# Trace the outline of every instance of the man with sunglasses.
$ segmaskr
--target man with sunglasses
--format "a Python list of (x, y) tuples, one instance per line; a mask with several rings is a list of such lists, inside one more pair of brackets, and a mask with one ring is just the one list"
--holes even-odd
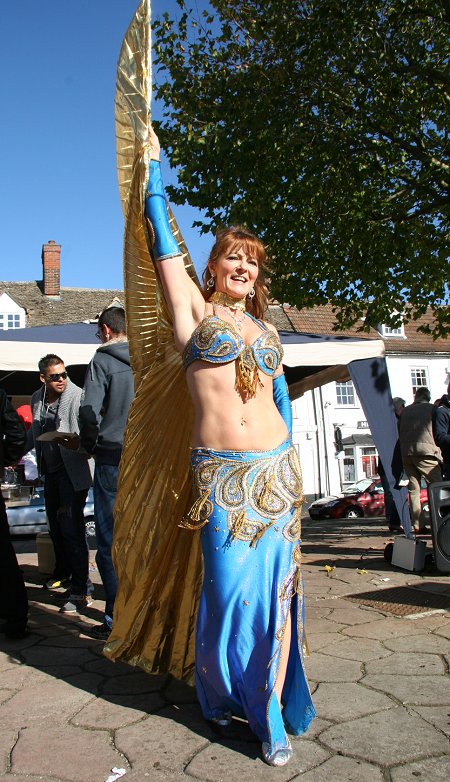
[(70, 585), (70, 594), (61, 609), (62, 613), (72, 613), (87, 607), (91, 601), (89, 596), (92, 591), (92, 584), (89, 578), (89, 553), (83, 512), (88, 490), (92, 482), (92, 465), (85, 454), (62, 446), (63, 438), (40, 439), (41, 435), (53, 432), (79, 433), (78, 415), (81, 396), (81, 389), (69, 380), (62, 358), (54, 354), (47, 354), (38, 363), (42, 387), (31, 397), (33, 420), (29, 440), (29, 448), (35, 446), (38, 469), (44, 481), (44, 499), (56, 560), (53, 576), (45, 583), (48, 588)]

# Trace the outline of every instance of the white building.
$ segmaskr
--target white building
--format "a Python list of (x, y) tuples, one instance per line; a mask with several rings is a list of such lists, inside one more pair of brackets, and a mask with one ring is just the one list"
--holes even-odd
[[(351, 380), (332, 382), (307, 392), (293, 403), (294, 425), (294, 441), (298, 447), (303, 473), (305, 496), (311, 498), (339, 492), (347, 485), (362, 478), (377, 475), (377, 454), (364, 413)], [(431, 314), (396, 330), (382, 326), (367, 333), (357, 332), (356, 328), (341, 334), (347, 336), (384, 340), (392, 396), (402, 397), (408, 405), (412, 403), (417, 386), (429, 387), (432, 401), (441, 397), (446, 391), (450, 376), (450, 346), (447, 340), (441, 339), (435, 341), (428, 335), (417, 331), (418, 327), (431, 322)], [(332, 329), (334, 317), (330, 307), (318, 307), (311, 310), (298, 311), (289, 307), (283, 307), (284, 312), (291, 322), (295, 331), (332, 336), (336, 336)], [(337, 455), (336, 439), (340, 434), (344, 451)]]

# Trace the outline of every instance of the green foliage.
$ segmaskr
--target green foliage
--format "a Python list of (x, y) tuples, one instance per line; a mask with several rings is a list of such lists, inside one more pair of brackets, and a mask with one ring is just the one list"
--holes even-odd
[(157, 128), (172, 165), (178, 167), (179, 186), (169, 189), (174, 203), (189, 203), (205, 210), (204, 231), (228, 223), (247, 225), (262, 237), (269, 247), (272, 267), (271, 290), (274, 297), (301, 308), (331, 301), (336, 307), (337, 328), (347, 328), (364, 316), (366, 326), (384, 323), (396, 326), (395, 313), (404, 313), (407, 319), (420, 317), (429, 306), (435, 310), (434, 337), (445, 335), (450, 328), (448, 286), (450, 161), (447, 120), (450, 95), (448, 64), (449, 11), (445, 0), (229, 0), (211, 0), (211, 9), (200, 14), (180, 0), (180, 19), (171, 21), (166, 14), (154, 26), (158, 72), (156, 94), (165, 104), (164, 119)]

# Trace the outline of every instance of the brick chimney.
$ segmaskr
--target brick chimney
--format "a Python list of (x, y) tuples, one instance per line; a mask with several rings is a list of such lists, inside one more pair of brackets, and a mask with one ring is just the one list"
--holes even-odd
[(56, 244), (54, 240), (49, 240), (48, 244), (43, 244), (42, 251), (43, 279), (43, 292), (45, 296), (60, 297), (60, 261), (61, 245)]

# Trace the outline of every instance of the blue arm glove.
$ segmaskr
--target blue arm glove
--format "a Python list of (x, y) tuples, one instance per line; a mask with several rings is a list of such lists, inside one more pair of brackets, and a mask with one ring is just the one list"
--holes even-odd
[(160, 161), (151, 159), (149, 169), (149, 179), (147, 187), (145, 207), (145, 214), (152, 226), (155, 237), (155, 243), (153, 248), (153, 252), (155, 260), (163, 260), (180, 254), (180, 250), (176, 241), (171, 231), (169, 223), (164, 189), (161, 172)]
[(288, 389), (284, 374), (282, 374), (274, 379), (273, 384), (273, 397), (275, 404), (285, 423), (290, 437), (292, 437), (292, 414), (291, 403), (289, 398)]

